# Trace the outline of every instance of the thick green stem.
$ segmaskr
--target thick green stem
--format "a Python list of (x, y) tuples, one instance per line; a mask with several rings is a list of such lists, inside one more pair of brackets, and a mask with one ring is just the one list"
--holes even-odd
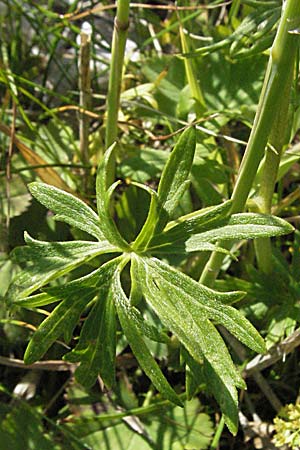
[(216, 450), (218, 447), (221, 436), (224, 428), (225, 422), (224, 416), (222, 415), (212, 442), (210, 448), (210, 450)]
[[(110, 73), (107, 102), (107, 117), (105, 143), (105, 147), (108, 148), (112, 143), (116, 141), (118, 132), (118, 115), (119, 109), (123, 67), (127, 34), (129, 23), (129, 12), (130, 4), (129, 0), (117, 0), (117, 12), (114, 23), (114, 29), (112, 41), (112, 48)], [(110, 169), (110, 180), (112, 183), (114, 179), (115, 165), (113, 160)]]
[[(237, 180), (232, 197), (233, 202), (231, 214), (243, 211), (251, 188), (256, 175), (259, 164), (263, 156), (276, 116), (276, 112), (280, 110), (285, 101), (287, 81), (287, 76), (294, 65), (298, 46), (299, 36), (292, 32), (300, 25), (300, 4), (299, 0), (287, 0), (283, 7), (282, 14), (277, 33), (272, 48), (262, 91), (254, 123), (246, 150), (242, 161)], [(210, 258), (200, 280), (204, 284), (212, 284), (215, 279), (222, 264), (223, 258), (213, 253)], [(219, 244), (224, 247), (224, 242)]]
[[(258, 194), (255, 200), (258, 212), (265, 214), (271, 214), (272, 202), (280, 161), (283, 149), (289, 140), (290, 128), (289, 123), (291, 119), (289, 112), (290, 106), (290, 93), (293, 80), (294, 67), (292, 65), (286, 75), (287, 80), (282, 104), (276, 115), (270, 135), (270, 148), (267, 149), (260, 176), (259, 177), (259, 186)], [(256, 255), (259, 269), (265, 273), (272, 273), (272, 247), (270, 238), (258, 239), (254, 241)]]
[(300, 21), (300, 2), (297, 0), (287, 0), (283, 12), (271, 52), (263, 88), (257, 112), (252, 130), (236, 183), (232, 197), (233, 201), (232, 213), (239, 212), (243, 210), (255, 177), (260, 162), (264, 153), (272, 127), (276, 117), (276, 111), (280, 110), (281, 106), (285, 101), (287, 76), (294, 64), (299, 38), (296, 34), (289, 33), (299, 25)]
[[(200, 84), (197, 78), (193, 60), (185, 57), (184, 61), (187, 80), (190, 88), (191, 94), (196, 103), (195, 106), (195, 110), (197, 119), (200, 119), (203, 115), (203, 114), (206, 109), (205, 101), (201, 89)], [(180, 23), (180, 34), (182, 50), (183, 53), (189, 53), (190, 49), (182, 26)]]

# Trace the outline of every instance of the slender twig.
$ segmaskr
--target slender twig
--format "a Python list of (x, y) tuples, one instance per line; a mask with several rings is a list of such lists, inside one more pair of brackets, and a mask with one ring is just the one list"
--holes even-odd
[(283, 341), (271, 347), (267, 354), (263, 355), (258, 355), (249, 362), (246, 366), (244, 370), (245, 377), (251, 375), (254, 370), (263, 370), (268, 367), (274, 364), (281, 359), (285, 358), (287, 354), (291, 353), (294, 349), (300, 345), (300, 329), (298, 329)]
[[(231, 4), (232, 0), (223, 2), (217, 5), (196, 5), (186, 6), (166, 5), (160, 4), (160, 5), (141, 3), (130, 3), (130, 8), (138, 8), (156, 10), (165, 10), (172, 11), (176, 10), (189, 11), (197, 10), (201, 9), (206, 10), (219, 8)], [(96, 14), (104, 11), (113, 9), (118, 8), (116, 4), (112, 5), (98, 5), (92, 8), (87, 10), (80, 13), (61, 15), (60, 18), (74, 21), (81, 19), (90, 15)]]
[[(32, 364), (24, 364), (23, 360), (2, 356), (0, 356), (0, 365), (6, 365), (4, 366), (12, 367), (29, 370), (33, 369), (36, 370), (59, 371), (73, 371), (77, 368), (79, 364), (71, 363), (61, 360), (55, 360), (39, 361)], [(137, 363), (130, 353), (130, 355), (123, 354), (117, 357), (116, 362), (118, 367), (129, 368), (136, 367)], [(62, 342), (56, 341), (58, 342), (62, 344)]]
[[(80, 46), (79, 69), (79, 80), (80, 102), (80, 110), (83, 111), (89, 110), (91, 103), (91, 87), (90, 64), (90, 45), (91, 37), (90, 33), (87, 33), (83, 30), (80, 35)], [(88, 164), (89, 160), (89, 128), (90, 122), (89, 115), (81, 112), (79, 114), (79, 124), (80, 146), (80, 152), (83, 164)]]
[(16, 127), (16, 113), (17, 113), (15, 100), (14, 102), (13, 100), (12, 111), (12, 123), (10, 131), (10, 140), (9, 145), (6, 162), (6, 198), (7, 202), (6, 221), (6, 226), (7, 232), (9, 231), (10, 223), (10, 208), (11, 204), (10, 200), (11, 194), (10, 190), (11, 176), (11, 158), (12, 160), (14, 142)]
[(266, 379), (264, 378), (260, 371), (256, 370), (252, 372), (252, 375), (255, 380), (256, 384), (258, 385), (262, 392), (268, 400), (269, 402), (277, 413), (281, 410), (283, 406), (281, 402), (270, 386)]
[[(263, 376), (258, 369), (255, 368), (251, 373), (251, 375), (262, 392), (276, 411), (277, 413), (281, 409), (282, 405), (279, 399), (270, 386), (267, 381)], [(224, 327), (220, 328), (223, 335), (229, 343), (240, 360), (241, 361), (245, 361), (244, 353), (244, 349), (240, 342), (229, 333)]]
[(21, 368), (19, 369), (36, 370), (59, 371), (71, 371), (75, 369), (78, 365), (65, 362), (61, 360), (57, 360), (39, 361), (30, 365), (26, 365), (23, 360), (1, 356), (0, 357), (0, 364), (10, 367)]
[(276, 206), (272, 207), (271, 212), (272, 214), (276, 215), (280, 214), (283, 210), (292, 204), (297, 200), (300, 198), (300, 187), (298, 186), (294, 191), (290, 193), (277, 204)]

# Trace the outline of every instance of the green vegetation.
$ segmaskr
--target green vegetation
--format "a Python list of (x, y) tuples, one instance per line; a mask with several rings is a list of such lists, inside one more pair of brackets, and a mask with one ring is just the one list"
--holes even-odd
[(128, 0), (83, 5), (79, 2), (0, 1), (1, 58), (0, 67), (1, 114), (0, 119), (0, 297), (1, 351), (0, 442), (8, 449), (193, 449), (253, 448), (252, 437), (259, 438), (268, 449), (273, 437), (260, 433), (261, 423), (271, 423), (284, 404), (290, 404), (275, 421), (275, 445), (297, 444), (297, 389), (298, 363), (295, 348), (298, 344), (300, 235), (298, 231), (300, 199), (299, 180), (299, 57), (300, 3), (296, 0), (272, 0), (192, 1), (130, 4)]

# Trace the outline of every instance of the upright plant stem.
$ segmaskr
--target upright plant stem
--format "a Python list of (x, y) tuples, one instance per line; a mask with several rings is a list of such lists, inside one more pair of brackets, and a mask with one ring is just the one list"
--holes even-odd
[[(289, 140), (289, 136), (291, 116), (289, 113), (290, 105), (290, 94), (293, 77), (294, 68), (292, 65), (286, 73), (287, 80), (285, 88), (285, 93), (281, 107), (277, 112), (275, 120), (272, 127), (269, 140), (271, 148), (267, 149), (260, 176), (258, 194), (255, 201), (258, 212), (265, 214), (271, 214), (272, 202), (280, 161), (283, 149)], [(263, 238), (254, 241), (256, 255), (259, 269), (268, 274), (272, 272), (272, 247), (270, 238)]]
[[(251, 188), (256, 175), (259, 164), (263, 156), (277, 113), (285, 102), (286, 98), (286, 92), (290, 78), (288, 75), (294, 66), (299, 40), (299, 36), (292, 32), (300, 25), (300, 4), (299, 0), (286, 0), (282, 10), (282, 14), (277, 32), (271, 51), (263, 87), (254, 123), (245, 153), (242, 161), (237, 180), (232, 196), (233, 203), (231, 213), (237, 213), (243, 211)], [(213, 252), (200, 278), (200, 282), (207, 285), (212, 285), (217, 276), (223, 261), (223, 255), (219, 253)], [(225, 248), (226, 244), (220, 243)]]
[[(127, 33), (129, 25), (129, 10), (130, 4), (129, 0), (117, 0), (117, 11), (114, 23), (114, 28), (112, 42), (112, 47), (110, 73), (109, 82), (107, 102), (107, 117), (105, 143), (105, 147), (107, 148), (114, 143), (117, 138), (118, 130), (118, 117), (123, 67)], [(110, 170), (110, 181), (114, 182), (115, 163), (112, 159)]]
[[(91, 103), (91, 87), (90, 64), (90, 33), (82, 31), (80, 35), (80, 47), (79, 70), (79, 80), (80, 102), (79, 124), (80, 144), (80, 152), (83, 164), (88, 166), (89, 162), (89, 130), (90, 120), (89, 116), (85, 114), (85, 110), (90, 109)], [(87, 185), (87, 176), (85, 176), (85, 185)]]
[(216, 450), (218, 447), (221, 436), (224, 428), (225, 422), (224, 415), (222, 415), (219, 423), (217, 427), (217, 429), (210, 447), (210, 450)]
[[(200, 119), (203, 115), (204, 111), (206, 110), (206, 106), (199, 81), (197, 79), (197, 72), (194, 63), (193, 59), (189, 58), (185, 58), (184, 61), (186, 75), (188, 83), (190, 88), (191, 94), (196, 103), (195, 104), (195, 110), (197, 119)], [(186, 36), (183, 26), (184, 13), (177, 11), (177, 14), (179, 22), (179, 26), (180, 36), (182, 51), (185, 55), (191, 52), (188, 36)], [(187, 2), (179, 2), (179, 5), (183, 4), (184, 6)]]

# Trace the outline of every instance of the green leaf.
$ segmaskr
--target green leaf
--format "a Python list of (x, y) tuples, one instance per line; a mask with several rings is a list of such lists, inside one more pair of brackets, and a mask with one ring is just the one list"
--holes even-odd
[[(151, 197), (149, 211), (146, 220), (141, 230), (132, 246), (132, 248), (136, 251), (147, 248), (147, 246), (153, 235), (154, 234), (158, 219), (157, 215), (158, 209), (158, 197), (156, 192), (145, 185), (143, 188), (148, 191)], [(136, 182), (135, 185), (139, 185)]]
[(103, 265), (89, 274), (72, 281), (64, 285), (45, 288), (46, 292), (42, 292), (42, 293), (23, 298), (17, 299), (15, 300), (15, 304), (18, 306), (34, 308), (47, 305), (56, 302), (60, 299), (62, 299), (67, 295), (71, 295), (72, 291), (75, 295), (78, 289), (78, 288), (87, 287), (95, 287), (98, 283), (100, 279), (103, 284), (107, 282), (103, 277)]
[(175, 209), (187, 186), (187, 179), (189, 175), (193, 161), (196, 143), (196, 132), (194, 128), (190, 127), (183, 132), (175, 147), (171, 153), (165, 166), (162, 174), (158, 188), (158, 200), (159, 204), (158, 209), (158, 214), (159, 220), (156, 229), (157, 232), (161, 231), (164, 227), (172, 213)]
[(215, 373), (214, 377), (219, 380), (218, 385), (222, 384), (226, 390), (224, 397), (214, 390), (214, 394), (219, 402), (225, 416), (227, 425), (232, 432), (236, 432), (237, 420), (237, 396), (236, 387), (245, 387), (244, 382), (234, 366), (227, 348), (217, 330), (210, 320), (214, 320), (228, 328), (237, 338), (256, 351), (265, 351), (264, 342), (256, 330), (238, 311), (231, 307), (221, 303), (221, 298), (225, 295), (225, 299), (228, 303), (228, 297), (241, 297), (241, 293), (236, 292), (230, 293), (218, 293), (201, 285), (180, 272), (153, 258), (138, 258), (140, 268), (139, 274), (145, 297), (165, 326), (173, 332), (182, 343), (193, 358), (199, 363), (204, 362)]
[(139, 320), (136, 321), (137, 316), (136, 309), (132, 307), (122, 288), (120, 278), (120, 273), (121, 269), (119, 269), (116, 273), (113, 284), (114, 297), (117, 311), (122, 328), (127, 338), (131, 348), (141, 367), (146, 374), (151, 380), (155, 387), (169, 400), (177, 405), (182, 406), (180, 399), (171, 387), (161, 371), (158, 365), (150, 353), (143, 339), (143, 331), (141, 328)]
[(78, 382), (87, 388), (92, 387), (96, 381), (99, 373), (106, 385), (110, 388), (115, 385), (115, 367), (116, 345), (116, 326), (115, 309), (111, 290), (109, 285), (106, 289), (101, 289), (95, 304), (84, 323), (80, 336), (79, 342), (73, 351), (65, 356), (64, 360), (81, 363), (75, 372), (75, 376)]
[(49, 348), (62, 334), (66, 333), (71, 337), (73, 330), (78, 322), (82, 312), (88, 303), (92, 300), (96, 293), (96, 288), (91, 288), (83, 287), (77, 289), (76, 294), (72, 291), (70, 295), (66, 295), (65, 299), (60, 303), (42, 323), (34, 334), (29, 343), (25, 352), (24, 361), (27, 364), (31, 364), (40, 359), (46, 352)]
[(183, 55), (186, 57), (191, 57), (203, 55), (207, 55), (220, 49), (228, 46), (232, 44), (231, 52), (236, 54), (239, 47), (243, 48), (242, 56), (247, 56), (251, 49), (247, 50), (250, 44), (254, 44), (258, 41), (269, 31), (270, 31), (280, 16), (280, 7), (265, 10), (264, 8), (259, 8), (247, 15), (239, 26), (234, 32), (224, 39), (209, 45), (200, 47), (194, 51)]
[(34, 334), (25, 352), (24, 360), (28, 365), (41, 358), (52, 344), (63, 334), (67, 337), (67, 340), (71, 339), (73, 330), (80, 318), (81, 313), (92, 299), (99, 294), (99, 289), (106, 286), (110, 282), (120, 258), (116, 258), (103, 265), (89, 276), (62, 286), (48, 289), (48, 293), (52, 296), (61, 301), (54, 309), (51, 313), (42, 323)]
[[(208, 448), (212, 438), (214, 430), (213, 424), (208, 414), (200, 412), (202, 406), (197, 398), (184, 403), (184, 408), (177, 407), (172, 405), (166, 405), (166, 402), (159, 402), (162, 404), (155, 404), (149, 405), (149, 412), (147, 412), (147, 407), (136, 408), (128, 411), (128, 419), (131, 419), (133, 424), (137, 422), (139, 428), (134, 427), (115, 419), (107, 420), (105, 428), (101, 419), (104, 415), (94, 415), (88, 418), (76, 417), (66, 425), (77, 435), (82, 437), (82, 441), (90, 446), (94, 449), (109, 450), (113, 449), (140, 450), (149, 450), (154, 449), (167, 450), (204, 450)], [(116, 417), (121, 415), (116, 412)]]
[(129, 249), (128, 243), (123, 239), (119, 232), (111, 215), (111, 197), (115, 189), (119, 182), (109, 185), (109, 175), (114, 159), (113, 151), (114, 152), (115, 145), (114, 144), (107, 149), (98, 167), (96, 182), (96, 187), (97, 207), (103, 233), (108, 241), (113, 245), (117, 246), (121, 249), (125, 251)]
[(236, 435), (238, 428), (238, 399), (237, 392), (233, 384), (230, 379), (226, 379), (219, 371), (215, 370), (213, 366), (209, 361), (205, 359), (204, 364), (204, 372), (207, 380), (207, 384), (209, 389), (212, 393), (216, 399), (220, 406), (225, 418), (225, 422), (230, 432), (234, 435)]
[(200, 241), (214, 242), (220, 240), (228, 240), (251, 239), (274, 236), (278, 236), (291, 233), (294, 229), (293, 226), (281, 218), (269, 215), (250, 213), (243, 213), (241, 214), (235, 214), (231, 216), (226, 225), (191, 236), (187, 241), (187, 245), (191, 247), (195, 246), (195, 249)]
[(104, 234), (101, 230), (101, 223), (97, 214), (85, 203), (71, 194), (49, 185), (42, 183), (34, 182), (29, 184), (29, 189), (32, 195), (43, 205), (56, 214), (55, 219), (61, 221), (65, 222), (72, 226), (82, 230), (97, 238), (100, 241), (104, 240)]
[[(176, 221), (169, 223), (164, 232), (154, 236), (149, 245), (152, 251), (167, 253), (174, 253), (172, 247), (180, 253), (192, 252), (210, 250), (207, 246), (211, 243), (221, 240), (250, 239), (287, 234), (294, 230), (293, 226), (284, 220), (277, 217), (268, 215), (251, 213), (235, 214), (228, 218), (226, 216), (230, 210), (231, 202), (229, 201), (224, 204), (191, 213), (180, 218)], [(219, 248), (218, 251), (227, 252)]]
[(129, 148), (117, 168), (117, 173), (123, 178), (129, 178), (134, 181), (144, 183), (152, 179), (158, 179), (162, 171), (167, 160), (168, 156), (167, 152), (157, 149), (140, 148), (138, 152), (136, 150), (132, 151)]
[(81, 241), (63, 242), (46, 242), (33, 239), (25, 233), (25, 239), (27, 246), (18, 247), (14, 251), (14, 258), (20, 263), (26, 263), (26, 268), (17, 274), (8, 292), (8, 298), (14, 300), (21, 297), (26, 297), (32, 292), (48, 283), (51, 280), (69, 272), (78, 266), (101, 254), (119, 252), (118, 248), (113, 246), (106, 241), (102, 242)]
[(207, 252), (212, 252), (214, 251), (230, 255), (230, 251), (209, 242), (205, 242), (201, 241), (197, 244), (197, 246), (192, 243), (192, 246), (189, 241), (189, 240), (185, 241), (177, 241), (174, 243), (170, 243), (162, 244), (156, 247), (152, 247), (146, 250), (152, 252), (150, 253), (157, 255), (176, 254), (180, 254), (185, 255), (189, 253), (202, 251)]
[(9, 200), (7, 197), (8, 195), (6, 190), (7, 188), (3, 181), (0, 185), (0, 215), (6, 217), (9, 211), (9, 217), (11, 218), (19, 216), (27, 210), (31, 202), (31, 198), (25, 185), (21, 178), (17, 175), (12, 175), (10, 181), (10, 187)]
[(223, 204), (207, 208), (182, 216), (175, 221), (170, 222), (162, 233), (155, 235), (148, 246), (155, 247), (162, 246), (173, 243), (179, 240), (185, 240), (192, 235), (211, 228), (218, 225), (221, 221), (221, 224), (228, 213), (229, 214), (232, 202), (228, 201)]
[[(174, 294), (179, 300), (181, 295), (184, 300), (184, 308), (187, 307), (197, 315), (201, 315), (206, 318), (224, 326), (241, 341), (256, 352), (264, 352), (265, 348), (264, 341), (256, 330), (246, 318), (237, 310), (225, 303), (232, 303), (243, 297), (245, 293), (239, 292), (226, 292), (228, 293), (217, 292), (198, 283), (186, 275), (158, 260), (154, 258), (147, 258), (146, 263), (148, 269), (154, 278), (159, 276), (159, 281), (154, 281), (157, 283), (162, 283), (162, 287), (170, 292), (175, 290)], [(183, 303), (182, 299), (179, 303)]]

